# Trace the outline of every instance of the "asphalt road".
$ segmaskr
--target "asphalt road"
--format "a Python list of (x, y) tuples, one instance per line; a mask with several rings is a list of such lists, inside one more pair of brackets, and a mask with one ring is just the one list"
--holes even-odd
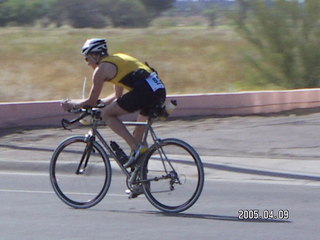
[[(0, 239), (133, 239), (269, 239), (319, 239), (318, 227), (320, 223), (319, 217), (320, 153), (319, 129), (320, 125), (320, 114), (296, 116), (244, 117), (178, 120), (155, 124), (155, 129), (163, 137), (175, 137), (184, 139), (196, 148), (201, 155), (205, 165), (206, 179), (204, 190), (198, 202), (185, 213), (169, 215), (161, 213), (150, 204), (143, 196), (129, 201), (123, 191), (126, 189), (124, 179), (115, 171), (111, 187), (105, 199), (95, 207), (87, 210), (74, 210), (65, 205), (55, 196), (50, 185), (48, 174), (49, 160), (55, 147), (67, 136), (86, 133), (86, 129), (75, 129), (72, 133), (61, 129), (1, 130), (0, 147)], [(289, 214), (288, 219), (259, 219), (248, 221), (238, 217), (247, 210), (258, 210), (261, 216), (265, 210), (277, 216), (285, 209)], [(104, 135), (122, 142), (108, 130), (103, 130)]]
[[(202, 196), (195, 206), (184, 213), (168, 215), (158, 211), (142, 196), (130, 201), (124, 193), (125, 188), (123, 179), (118, 176), (114, 176), (111, 188), (105, 199), (96, 206), (90, 209), (82, 210), (71, 209), (60, 201), (53, 192), (49, 183), (48, 176), (39, 174), (1, 174), (0, 192), (1, 202), (0, 239), (12, 240), (19, 239), (137, 239), (265, 239), (317, 239), (320, 213), (318, 187), (314, 186), (302, 187), (298, 185), (289, 185), (262, 183), (243, 183), (206, 181), (206, 185)], [(239, 219), (242, 210), (251, 210), (258, 209), (261, 216), (265, 210), (272, 211), (277, 219), (260, 219), (249, 221)], [(289, 210), (288, 219), (279, 219), (280, 210)]]

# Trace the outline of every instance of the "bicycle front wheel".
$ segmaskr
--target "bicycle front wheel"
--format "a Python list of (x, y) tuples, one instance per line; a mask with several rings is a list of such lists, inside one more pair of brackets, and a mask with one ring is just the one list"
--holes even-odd
[(111, 167), (107, 156), (101, 145), (94, 141), (86, 141), (85, 136), (76, 136), (67, 139), (60, 144), (53, 154), (50, 165), (50, 177), (51, 183), (55, 192), (62, 201), (68, 205), (75, 208), (88, 208), (93, 206), (100, 202), (106, 194), (109, 188), (111, 180)]
[(202, 163), (200, 158), (196, 151), (188, 144), (178, 139), (164, 139), (152, 146), (142, 165), (141, 177), (145, 194), (148, 200), (157, 208), (164, 212), (175, 213), (187, 210), (189, 208), (197, 201), (202, 191), (204, 183), (204, 172)]

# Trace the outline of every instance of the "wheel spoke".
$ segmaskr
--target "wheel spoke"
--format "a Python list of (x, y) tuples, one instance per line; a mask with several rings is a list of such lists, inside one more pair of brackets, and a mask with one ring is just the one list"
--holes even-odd
[(141, 176), (147, 198), (154, 206), (163, 211), (170, 212), (180, 212), (185, 210), (192, 206), (199, 197), (202, 191), (204, 179), (204, 173), (201, 161), (198, 155), (192, 147), (183, 141), (175, 139), (166, 139), (161, 141), (152, 147), (150, 152), (146, 158), (143, 164)]

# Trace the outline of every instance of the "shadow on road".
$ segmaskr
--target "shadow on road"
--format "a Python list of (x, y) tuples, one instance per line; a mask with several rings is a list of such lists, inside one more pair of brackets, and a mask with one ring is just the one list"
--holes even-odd
[(194, 219), (207, 220), (225, 221), (244, 222), (249, 223), (247, 222), (254, 223), (290, 223), (292, 222), (288, 220), (276, 219), (254, 219), (242, 220), (235, 216), (228, 216), (220, 215), (206, 214), (184, 213), (168, 213), (153, 211), (137, 211), (115, 210), (106, 210), (106, 211), (114, 213), (135, 214), (140, 214), (138, 215), (145, 214), (152, 215), (162, 217), (184, 218)]
[(0, 148), (5, 148), (18, 150), (25, 151), (29, 151), (36, 152), (34, 151), (44, 152), (48, 152), (53, 153), (55, 149), (55, 148), (32, 147), (26, 146), (17, 145), (9, 144), (0, 144)]
[[(246, 168), (235, 167), (228, 165), (219, 164), (204, 162), (203, 165), (206, 168), (214, 169), (223, 171), (239, 173), (246, 174), (255, 175), (259, 175), (272, 177), (276, 177), (290, 179), (308, 180), (315, 181), (320, 181), (320, 177), (307, 175), (297, 174), (278, 172), (262, 170)], [(0, 148), (4, 148), (20, 150), (25, 151), (31, 151), (48, 152), (52, 153), (54, 152), (54, 148), (47, 148), (33, 147), (17, 145), (9, 144), (0, 144)]]
[(261, 175), (266, 176), (283, 178), (292, 179), (308, 180), (315, 181), (320, 181), (320, 177), (316, 176), (303, 175), (299, 174), (286, 173), (270, 171), (253, 169), (247, 168), (242, 168), (224, 165), (220, 164), (208, 163), (203, 163), (204, 167), (207, 168), (225, 171), (232, 172), (247, 174), (256, 175)]
[(164, 213), (155, 213), (155, 214), (164, 216), (169, 217), (188, 218), (196, 219), (213, 220), (230, 221), (243, 222), (247, 222), (266, 223), (290, 223), (292, 222), (287, 220), (273, 219), (254, 219), (244, 220), (234, 216), (228, 216), (218, 215), (204, 214), (178, 213), (174, 214)]

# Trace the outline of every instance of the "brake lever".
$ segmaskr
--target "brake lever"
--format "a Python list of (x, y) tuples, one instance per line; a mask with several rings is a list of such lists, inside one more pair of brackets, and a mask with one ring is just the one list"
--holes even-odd
[(71, 122), (68, 120), (64, 118), (61, 120), (61, 123), (62, 127), (66, 130), (72, 131), (72, 129), (67, 127), (66, 126), (65, 124), (71, 125)]
[(81, 116), (75, 119), (71, 120), (70, 120), (63, 118), (61, 121), (61, 123), (64, 129), (67, 130), (72, 131), (72, 129), (67, 127), (66, 128), (66, 124), (71, 125), (79, 121), (88, 115), (88, 113), (84, 112), (84, 113), (80, 115)]

